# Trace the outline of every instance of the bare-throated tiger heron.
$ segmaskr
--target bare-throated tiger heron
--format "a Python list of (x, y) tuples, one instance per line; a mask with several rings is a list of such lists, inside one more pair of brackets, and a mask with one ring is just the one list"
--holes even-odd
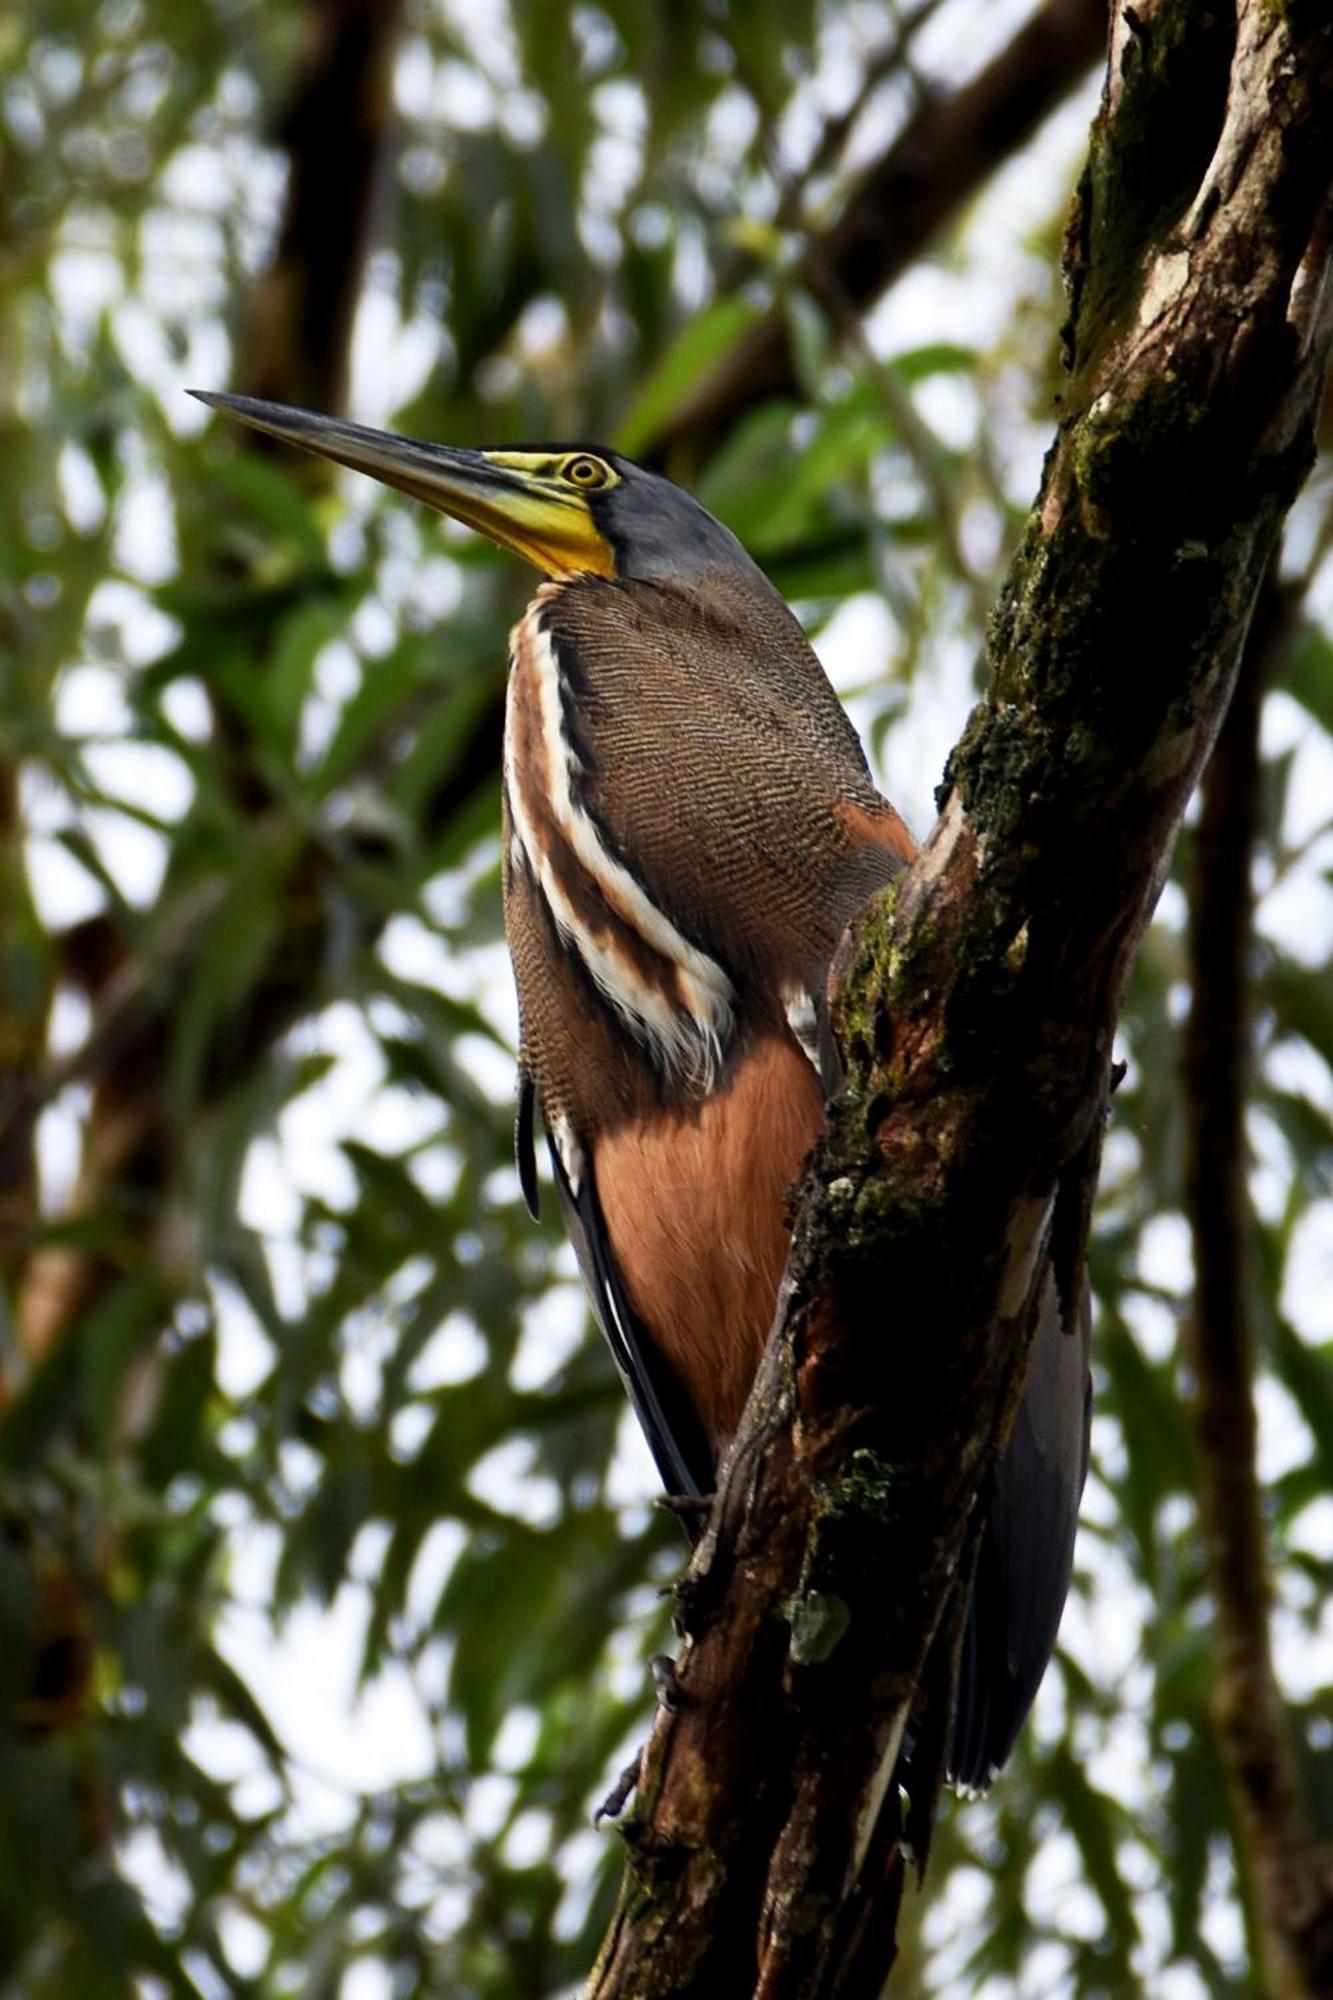
[[(524, 1190), (534, 1204), (533, 1103), (540, 1107), (563, 1213), (599, 1320), (669, 1490), (707, 1495), (721, 1450), (738, 1421), (772, 1320), (787, 1244), (783, 1199), (822, 1123), (837, 1064), (824, 1014), (829, 961), (848, 922), (915, 854), (906, 826), (873, 785), (859, 741), (792, 612), (733, 535), (675, 483), (599, 446), (483, 451), (444, 448), (249, 399), (201, 398), (275, 437), (377, 478), (518, 552), (546, 577), (512, 633), (503, 770), (504, 905), (521, 1018), (518, 1153)], [(983, 1786), (1009, 1754), (1049, 1659), (1067, 1591), (1088, 1438), (1088, 1325), (1066, 1334), (1049, 1277), (1022, 1404), (998, 1468), (969, 1605), (950, 1769), (958, 1783)], [(929, 1300), (884, 1301), (887, 1339), (929, 1338)]]

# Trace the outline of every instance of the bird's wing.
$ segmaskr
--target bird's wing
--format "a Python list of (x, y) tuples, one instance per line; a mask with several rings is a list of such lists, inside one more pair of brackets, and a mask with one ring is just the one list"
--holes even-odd
[(514, 1133), (514, 1155), (525, 1205), (532, 1220), (540, 1221), (540, 1196), (537, 1178), (534, 1124), (536, 1090), (533, 1078), (520, 1067)]
[(1087, 1469), (1091, 1410), (1089, 1365), (1090, 1311), (1085, 1301), (1078, 1329), (1065, 1331), (1053, 1276), (1048, 1274), (1033, 1342), (1028, 1380), (1010, 1438), (997, 1468), (993, 1498), (979, 1553), (963, 1643), (950, 1776), (962, 1788), (984, 1789), (1009, 1756), (1052, 1654), (1071, 1575), (1078, 1508)]
[[(631, 1306), (614, 1256), (596, 1190), (595, 1168), (589, 1159), (574, 1185), (553, 1139), (548, 1147), (564, 1222), (597, 1318), (669, 1494), (702, 1497), (712, 1492), (714, 1473), (712, 1453), (699, 1420), (672, 1369), (656, 1349)], [(519, 1131), (523, 1130), (521, 1105)]]

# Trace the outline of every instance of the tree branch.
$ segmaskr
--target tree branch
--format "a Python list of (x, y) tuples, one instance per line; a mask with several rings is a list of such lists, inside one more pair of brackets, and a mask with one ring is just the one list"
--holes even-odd
[(403, 0), (312, 0), (304, 23), (307, 48), (299, 69), (300, 84), (278, 126), (277, 137), (289, 159), (289, 186), (275, 257), (256, 287), (236, 374), (242, 393), (335, 412), (345, 404), (354, 318), (388, 161), (387, 138), (392, 126), (392, 59), (397, 43)]
[(920, 1848), (934, 1802), (920, 1741), (943, 1738), (952, 1696), (952, 1637), (985, 1482), (1013, 1415), (1038, 1291), (1050, 1258), (1067, 1303), (1078, 1291), (1120, 999), (1190, 792), (1224, 714), (1258, 583), (1313, 452), (1313, 423), (1329, 350), (1329, 161), (1333, 156), (1333, 32), (1320, 10), (1243, 0), (1234, 15), (1159, 0), (1114, 23), (1106, 89), (1068, 238), (1068, 379), (1062, 423), (992, 628), (990, 689), (949, 764), (940, 818), (915, 866), (866, 915), (846, 950), (834, 1012), (849, 1079), (801, 1190), (777, 1325), (680, 1600), (679, 1701), (658, 1717), (645, 1757), (625, 1892), (589, 1988), (596, 2000), (694, 1991), (808, 1996), (876, 1992), (893, 1956), (892, 1887), (903, 1858), (894, 1775), (909, 1724), (917, 1733), (911, 1827)]
[[(837, 299), (862, 312), (877, 300), (923, 251), (942, 225), (1029, 136), (1091, 68), (1105, 44), (1105, 0), (1046, 0), (1046, 4), (985, 69), (951, 96), (927, 96), (863, 180), (828, 230), (814, 241), (796, 269), (795, 283), (826, 302), (826, 281), (833, 281)], [(777, 306), (757, 322), (692, 394), (649, 449), (649, 458), (688, 470), (704, 460), (746, 412), (767, 399), (795, 394), (798, 379), (786, 315)]]
[(1270, 581), (1264, 590), (1231, 707), (1203, 781), (1201, 818), (1192, 849), (1190, 942), (1192, 1003), (1184, 1040), (1186, 1100), (1186, 1203), (1194, 1244), (1195, 1299), (1186, 1334), (1195, 1383), (1190, 1405), (1197, 1457), (1200, 1518), (1217, 1621), (1215, 1712), (1220, 1748), (1234, 1796), (1268, 1974), (1263, 1990), (1282, 2000), (1306, 2000), (1333, 1991), (1333, 1850), (1316, 1842), (1309, 1824), (1269, 1644), (1269, 1567), (1256, 1463), (1257, 1427), (1252, 1392), (1255, 1341), (1250, 1311), (1252, 1220), (1246, 1185), (1245, 1105), (1251, 1029), (1249, 962), (1252, 940), (1251, 862), (1260, 808), (1259, 728), (1264, 693), (1292, 634), (1299, 595)]

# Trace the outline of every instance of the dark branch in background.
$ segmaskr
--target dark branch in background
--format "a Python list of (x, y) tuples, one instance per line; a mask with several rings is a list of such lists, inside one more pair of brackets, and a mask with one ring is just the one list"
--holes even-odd
[[(953, 95), (926, 97), (880, 159), (871, 167), (841, 212), (798, 265), (796, 283), (822, 299), (825, 273), (836, 285), (837, 302), (863, 312), (890, 287), (948, 220), (1027, 139), (1091, 68), (1103, 48), (1106, 23), (1104, 0), (1050, 0), (982, 72)], [(798, 379), (786, 316), (775, 307), (741, 339), (687, 401), (649, 450), (649, 457), (688, 476), (752, 408), (766, 399), (796, 394)]]
[(1269, 1640), (1269, 1563), (1256, 1461), (1252, 1248), (1253, 1220), (1247, 1192), (1245, 1114), (1251, 1046), (1250, 967), (1253, 904), (1251, 871), (1261, 798), (1260, 722), (1264, 693), (1291, 638), (1297, 610), (1296, 593), (1269, 581), (1262, 596), (1232, 703), (1202, 786), (1202, 813), (1193, 844), (1189, 942), (1192, 1003), (1184, 1040), (1186, 1099), (1186, 1198), (1197, 1275), (1187, 1348), (1196, 1383), (1191, 1401), (1202, 1531), (1217, 1621), (1214, 1709), (1221, 1753), (1235, 1801), (1267, 1978), (1262, 1990), (1281, 2000), (1307, 2000), (1333, 1992), (1333, 1850), (1315, 1840), (1308, 1820)]
[(274, 260), (257, 285), (236, 376), (241, 393), (337, 412), (346, 401), (352, 332), (365, 262), (388, 168), (393, 56), (401, 12), (401, 0), (313, 0), (306, 17), (306, 46), (297, 65), (301, 83), (275, 133), (289, 160), (289, 182), (284, 217)]
[(834, 1016), (849, 1078), (801, 1192), (779, 1319), (679, 1603), (678, 1699), (658, 1717), (643, 1763), (625, 1891), (589, 1990), (596, 2000), (718, 1992), (775, 2000), (878, 1994), (889, 1969), (903, 1852), (893, 1774), (911, 1716), (925, 1769), (911, 1803), (918, 1851), (934, 1805), (923, 1748), (947, 1726), (958, 1606), (986, 1479), (1011, 1420), (1046, 1257), (1071, 1307), (1080, 1282), (1119, 1003), (1188, 799), (1224, 715), (1255, 597), (1286, 511), (1308, 470), (1329, 345), (1329, 162), (1333, 157), (1333, 28), (1322, 11), (1244, 0), (1234, 13), (1150, 0), (1114, 18), (1106, 89), (1069, 232), (1066, 412), (991, 630), (992, 686), (949, 764), (940, 818), (917, 863), (863, 919), (849, 947)]
[[(0, 880), (0, 963), (21, 964), (24, 945), (35, 938), (37, 929), (25, 872), (21, 864), (22, 828), (17, 765), (7, 761), (0, 764), (0, 850), (5, 858)], [(39, 1073), (47, 1034), (47, 1005), (31, 996), (26, 1007), (16, 994), (0, 1017), (0, 1124), (9, 1116), (32, 1077)], [(20, 1143), (0, 1148), (0, 1256), (7, 1258), (13, 1244), (24, 1241), (38, 1212), (38, 1177), (34, 1130), (29, 1126)]]
[[(349, 382), (352, 339), (366, 261), (386, 184), (393, 121), (392, 59), (397, 43), (403, 0), (308, 0), (295, 89), (274, 133), (288, 157), (288, 183), (283, 218), (272, 261), (257, 282), (236, 357), (235, 385), (241, 393), (337, 413), (344, 407)], [(254, 756), (249, 719), (234, 715), (213, 696), (214, 740), (234, 800), (241, 810), (258, 816), (275, 803), (270, 784)], [(280, 448), (259, 435), (252, 446), (263, 454)]]

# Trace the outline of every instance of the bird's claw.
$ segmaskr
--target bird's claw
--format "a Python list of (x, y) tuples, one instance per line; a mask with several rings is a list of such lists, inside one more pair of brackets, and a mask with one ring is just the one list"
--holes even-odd
[(624, 1768), (610, 1791), (595, 1812), (593, 1820), (594, 1828), (599, 1827), (603, 1819), (617, 1820), (622, 1812), (631, 1794), (637, 1788), (642, 1755), (641, 1750)]
[(674, 1661), (668, 1655), (656, 1655), (649, 1662), (649, 1672), (659, 1706), (671, 1713), (679, 1706), (683, 1696)]
[(657, 1497), (657, 1505), (680, 1518), (699, 1518), (707, 1514), (712, 1506), (715, 1495), (711, 1493), (705, 1495), (664, 1493)]
[[(642, 1749), (625, 1767), (614, 1785), (594, 1814), (593, 1825), (598, 1827), (604, 1819), (617, 1820), (623, 1811), (630, 1796), (638, 1784), (643, 1753)], [(658, 1704), (670, 1713), (677, 1708), (684, 1697), (673, 1660), (665, 1654), (650, 1658), (648, 1669)]]

